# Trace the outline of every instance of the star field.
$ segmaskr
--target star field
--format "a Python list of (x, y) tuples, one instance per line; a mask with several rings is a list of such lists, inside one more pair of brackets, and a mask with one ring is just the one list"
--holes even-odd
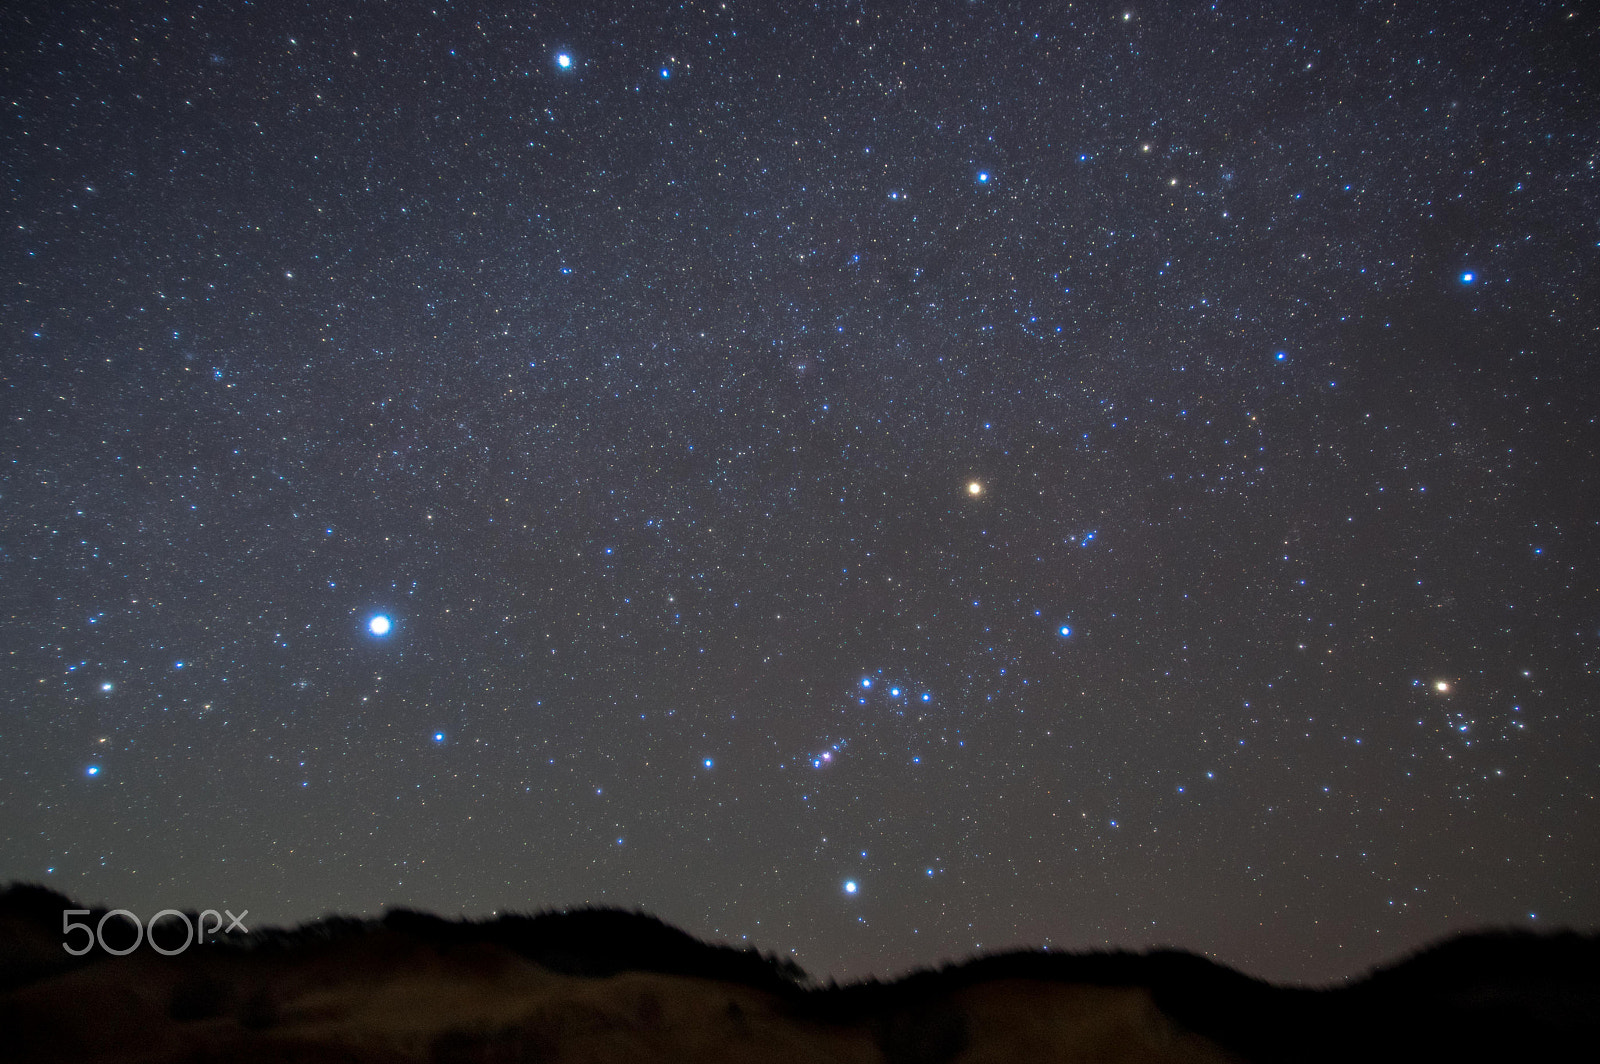
[(467, 915), (589, 903), (640, 906), (696, 934), (791, 955), (817, 975), (885, 974), (997, 947), (1183, 946), (1272, 979), (1338, 979), (1451, 932), (1482, 926), (1593, 927), (1599, 920), (1600, 536), (1595, 15), (1564, 4), (925, 4), (214, 4), (9, 5), (4, 26), (4, 464), (0, 468), (0, 874), (135, 911), (232, 906), (270, 924), (405, 905)]

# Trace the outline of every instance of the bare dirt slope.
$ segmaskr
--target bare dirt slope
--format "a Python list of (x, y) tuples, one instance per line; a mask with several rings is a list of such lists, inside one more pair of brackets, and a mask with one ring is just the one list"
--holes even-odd
[(0, 895), (0, 1059), (28, 1062), (146, 1061), (551, 1062), (860, 1062), (868, 1064), (971, 1064), (1006, 1061), (1181, 1062), (1366, 1059), (1510, 1059), (1578, 1037), (1592, 1042), (1600, 1021), (1600, 951), (1594, 938), (1492, 936), (1449, 943), (1353, 986), (1329, 992), (1275, 988), (1188, 954), (1000, 955), (884, 983), (813, 987), (792, 963), (704, 943), (641, 914), (596, 909), (473, 923), (400, 912), (374, 922), (329, 920), (293, 931), (221, 936), (167, 958), (144, 944), (119, 958), (97, 948), (79, 959), (62, 951), (61, 911), (78, 906), (42, 888), (18, 887)]

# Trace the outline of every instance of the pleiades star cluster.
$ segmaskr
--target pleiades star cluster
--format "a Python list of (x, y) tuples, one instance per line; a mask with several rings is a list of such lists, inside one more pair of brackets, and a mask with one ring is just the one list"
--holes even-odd
[(250, 926), (407, 905), (454, 915), (597, 904), (641, 907), (696, 934), (792, 956), (818, 976), (880, 974), (999, 948), (1186, 947), (1270, 979), (1335, 980), (1459, 929), (1594, 927), (1599, 920), (1600, 426), (1600, 83), (1595, 12), (1565, 3), (479, 3), (11, 3), (0, 14), (4, 189), (0, 475), (0, 873), (148, 917), (167, 907), (248, 909)]

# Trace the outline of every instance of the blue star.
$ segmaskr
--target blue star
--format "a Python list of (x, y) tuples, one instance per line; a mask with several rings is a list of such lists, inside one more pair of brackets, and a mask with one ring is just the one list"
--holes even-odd
[(445, 739), (445, 733), (441, 732), (434, 733), (433, 740), (436, 743), (443, 743)]
[(389, 617), (382, 614), (372, 616), (368, 623), (369, 630), (374, 636), (383, 637), (390, 633), (392, 627), (392, 623)]
[(870, 688), (872, 685), (872, 680), (869, 678), (863, 678), (861, 681), (861, 686), (864, 688)]
[(662, 79), (666, 79), (670, 78), (670, 70), (664, 66), (660, 71), (660, 76)]
[(1472, 284), (1475, 279), (1475, 273), (1468, 271), (1470, 272), (1463, 272), (1460, 277), (1461, 283), (1466, 284)]
[(564, 70), (572, 68), (573, 60), (570, 54), (564, 52), (557, 54), (555, 61), (558, 67)]
[(989, 183), (991, 176), (988, 171), (979, 171), (975, 178), (979, 184), (985, 184)]
[(703, 760), (703, 764), (706, 769), (711, 769), (714, 765), (713, 759), (708, 757)]
[(1072, 634), (1072, 630), (1070, 626), (1064, 625), (1060, 627), (1059, 632), (1060, 636), (1064, 638), (1070, 638)]
[(844, 892), (848, 894), (856, 894), (858, 890), (858, 885), (856, 881), (852, 880), (847, 880), (843, 885)]
[(86, 775), (91, 776), (95, 776), (99, 774), (100, 770), (99, 766), (91, 765), (86, 770)]

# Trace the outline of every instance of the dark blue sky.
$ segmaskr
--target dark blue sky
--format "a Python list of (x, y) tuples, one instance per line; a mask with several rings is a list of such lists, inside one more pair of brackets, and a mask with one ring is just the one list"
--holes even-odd
[(1467, 927), (1596, 925), (1600, 501), (1597, 497), (1597, 45), (1594, 13), (1562, 4), (289, 4), (9, 4), (3, 46), (3, 435), (0, 439), (0, 874), (135, 911), (226, 906), (272, 923), (407, 904), (455, 915), (595, 903), (641, 906), (695, 933), (790, 954), (817, 975), (882, 974), (1000, 946), (1183, 946), (1272, 979), (1330, 980)]

